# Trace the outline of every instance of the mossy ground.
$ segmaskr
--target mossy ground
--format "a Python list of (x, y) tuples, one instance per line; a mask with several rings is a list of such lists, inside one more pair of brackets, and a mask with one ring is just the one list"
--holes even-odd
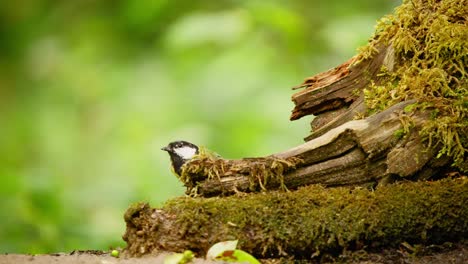
[(388, 65), (382, 67), (378, 81), (374, 82), (364, 90), (365, 100), (367, 105), (371, 111), (379, 111), (404, 100), (417, 99), (417, 104), (409, 111), (422, 110), (429, 111), (431, 117), (422, 129), (420, 133), (430, 146), (438, 145), (440, 149), (439, 156), (447, 155), (453, 158), (457, 166), (463, 170), (468, 170), (466, 155), (468, 148), (468, 85), (467, 76), (468, 54), (468, 15), (468, 0), (405, 0), (402, 5), (395, 9), (395, 13), (382, 18), (377, 25), (375, 34), (367, 46), (363, 47), (359, 56), (363, 59), (372, 57), (376, 50), (376, 45), (383, 44), (390, 47), (393, 51), (393, 57)]

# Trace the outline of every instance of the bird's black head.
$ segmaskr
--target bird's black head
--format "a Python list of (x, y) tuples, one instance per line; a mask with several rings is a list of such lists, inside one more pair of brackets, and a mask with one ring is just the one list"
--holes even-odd
[(186, 162), (190, 160), (194, 156), (200, 152), (198, 146), (186, 141), (175, 141), (170, 143), (165, 147), (160, 149), (168, 152), (175, 172), (180, 176), (182, 165)]

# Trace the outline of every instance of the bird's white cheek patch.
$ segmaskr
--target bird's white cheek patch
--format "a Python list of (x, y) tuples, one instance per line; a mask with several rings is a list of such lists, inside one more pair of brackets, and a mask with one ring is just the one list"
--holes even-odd
[(178, 155), (184, 159), (190, 159), (196, 154), (196, 150), (195, 148), (187, 147), (184, 147), (175, 149), (174, 150)]

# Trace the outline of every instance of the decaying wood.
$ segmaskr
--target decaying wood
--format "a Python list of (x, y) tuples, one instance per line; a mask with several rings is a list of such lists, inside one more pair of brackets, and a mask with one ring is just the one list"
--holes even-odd
[[(411, 116), (412, 124), (415, 128), (403, 138), (396, 137), (396, 132), (404, 130), (402, 118), (409, 118), (404, 111), (405, 106), (410, 105), (414, 101), (406, 101), (398, 104), (382, 112), (365, 119), (350, 121), (329, 131), (321, 136), (313, 139), (301, 145), (273, 156), (282, 159), (294, 157), (303, 161), (297, 165), (295, 170), (288, 172), (284, 175), (283, 182), (288, 189), (293, 189), (310, 184), (320, 184), (327, 186), (360, 185), (376, 184), (382, 180), (386, 181), (390, 177), (394, 178), (414, 175), (425, 166), (425, 178), (429, 177), (440, 171), (441, 165), (433, 166), (428, 164), (429, 160), (434, 157), (436, 151), (426, 151), (417, 134), (417, 128), (423, 124), (426, 118), (423, 114), (415, 114)], [(199, 195), (208, 196), (232, 194), (238, 191), (246, 192), (253, 191), (251, 179), (245, 175), (249, 167), (249, 160), (243, 160), (245, 170), (238, 174), (222, 174), (217, 178), (203, 180), (197, 183), (197, 190)], [(281, 187), (278, 181), (272, 181), (265, 184), (266, 189), (276, 189)]]
[(361, 115), (365, 113), (366, 109), (362, 95), (362, 91), (371, 81), (376, 79), (376, 75), (383, 65), (388, 68), (393, 68), (393, 49), (389, 46), (379, 45), (376, 51), (376, 55), (371, 59), (362, 59), (357, 55), (341, 65), (328, 71), (307, 79), (299, 87), (304, 87), (304, 90), (298, 92), (291, 97), (296, 106), (291, 114), (291, 120), (295, 120), (310, 114), (317, 115), (311, 123), (313, 133), (305, 140), (309, 140), (325, 133), (329, 130), (351, 120), (357, 115)]

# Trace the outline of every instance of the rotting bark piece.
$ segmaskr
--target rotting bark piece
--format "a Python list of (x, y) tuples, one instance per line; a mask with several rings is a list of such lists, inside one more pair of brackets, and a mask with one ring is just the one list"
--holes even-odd
[(408, 182), (383, 186), (374, 191), (361, 188), (352, 189), (343, 187), (330, 188), (314, 185), (301, 188), (293, 192), (272, 192), (257, 194), (233, 196), (222, 198), (200, 198), (180, 197), (167, 202), (162, 209), (154, 209), (145, 204), (130, 208), (131, 213), (126, 215), (127, 229), (123, 237), (127, 244), (126, 252), (132, 256), (137, 256), (164, 251), (181, 252), (188, 249), (194, 251), (198, 256), (204, 255), (210, 246), (219, 241), (238, 239), (240, 248), (260, 258), (268, 257), (293, 256), (297, 259), (310, 259), (312, 255), (320, 256), (328, 252), (357, 249), (358, 245), (367, 249), (389, 246), (398, 246), (402, 242), (422, 244), (429, 244), (465, 238), (468, 234), (468, 178), (462, 177), (432, 182)]
[[(385, 59), (392, 50), (381, 44), (377, 49), (375, 57), (359, 60), (359, 56), (354, 57), (336, 68), (307, 79), (298, 87), (305, 87), (305, 89), (293, 95), (292, 99), (296, 106), (294, 108), (290, 119), (295, 120), (307, 115), (313, 114), (317, 115), (311, 124), (313, 131), (312, 135), (307, 138), (308, 141), (313, 137), (319, 136), (330, 129), (338, 126), (353, 119), (357, 115), (363, 115), (366, 109), (363, 103), (363, 98), (362, 91), (375, 77), (384, 63), (388, 63)], [(325, 129), (320, 128), (326, 125)]]
[(323, 113), (316, 117), (311, 121), (311, 126), (312, 130), (310, 135), (305, 138), (305, 141), (309, 141), (322, 135), (331, 129), (335, 128), (351, 120), (355, 120), (357, 116), (364, 116), (367, 109), (363, 97), (359, 97), (348, 107), (335, 110)]
[(402, 142), (388, 153), (387, 162), (387, 174), (393, 174), (398, 175), (402, 177), (407, 177), (413, 175), (420, 170), (436, 155), (437, 151), (434, 149), (429, 149), (421, 142), (421, 138), (413, 133), (412, 135)]

